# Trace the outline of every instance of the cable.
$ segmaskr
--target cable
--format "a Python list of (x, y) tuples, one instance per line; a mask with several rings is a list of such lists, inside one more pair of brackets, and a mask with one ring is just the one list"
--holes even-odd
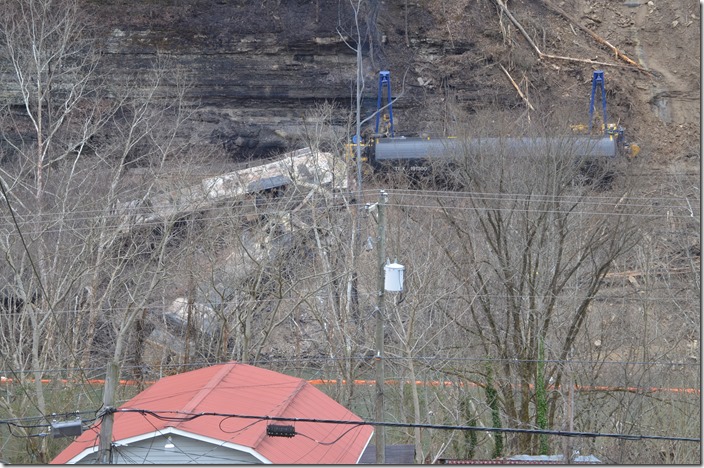
[[(95, 216), (87, 214), (84, 218), (71, 217), (65, 213), (56, 213), (57, 219), (53, 221), (48, 219), (26, 221), (22, 224), (29, 228), (26, 232), (36, 235), (43, 233), (61, 232), (61, 229), (42, 229), (34, 228), (33, 224), (39, 226), (47, 223), (52, 224), (60, 221), (74, 223), (91, 220), (98, 216), (104, 219), (111, 219), (125, 218), (131, 216), (155, 216), (160, 218), (159, 212), (160, 208), (167, 209), (171, 206), (153, 207), (147, 212), (121, 215), (117, 213), (108, 215), (99, 210), (95, 210)], [(610, 216), (661, 217), (668, 215), (670, 219), (690, 219), (694, 217), (694, 210), (688, 205), (661, 205), (657, 206), (658, 211), (653, 213), (638, 213), (603, 211), (581, 211), (582, 214), (594, 214)], [(517, 207), (485, 206), (453, 206), (452, 210), (475, 211), (484, 211), (554, 213), (571, 213), (568, 209), (561, 210), (557, 209), (549, 210), (537, 207), (532, 209)], [(391, 200), (387, 205), (391, 207), (421, 209), (438, 209), (442, 206), (427, 203), (404, 203)], [(222, 216), (205, 216), (202, 214), (211, 211), (222, 210), (222, 207), (201, 207), (195, 206), (192, 211), (200, 212), (199, 221), (222, 220)], [(281, 205), (273, 202), (268, 206), (258, 206), (258, 215), (281, 214)], [(529, 200), (518, 198), (492, 198), (484, 197), (474, 198), (467, 197), (454, 197), (453, 200), (465, 198), (482, 202), (500, 201), (525, 202)], [(129, 228), (162, 226), (166, 219), (158, 219), (153, 221), (131, 222)], [(655, 208), (654, 204), (626, 203), (619, 205), (624, 208)], [(247, 220), (249, 213), (230, 213), (226, 220)], [(94, 228), (73, 226), (71, 232), (91, 232)], [(588, 203), (583, 200), (574, 202), (583, 207), (593, 206), (598, 207), (604, 203)], [(361, 202), (350, 206), (360, 209), (365, 206)], [(678, 210), (682, 213), (666, 213), (671, 210)], [(616, 199), (608, 203), (615, 204), (619, 201)], [(179, 215), (172, 215), (175, 220)], [(182, 215), (189, 211), (184, 209)], [(539, 202), (539, 200), (531, 199), (531, 201)], [(295, 205), (295, 201), (287, 200), (291, 202)]]
[(230, 418), (224, 418), (219, 422), (218, 427), (221, 432), (228, 434), (237, 434), (246, 430), (258, 423), (263, 422), (259, 420), (255, 421), (244, 427), (234, 431), (228, 431), (224, 429), (223, 430), (222, 424)]
[[(40, 288), (45, 298), (49, 298), (41, 281), (41, 277), (37, 270), (19, 225), (15, 216), (15, 214), (10, 202), (5, 186), (4, 181), (0, 177), (0, 192), (4, 198), (12, 219), (13, 224), (16, 230), (29, 261), (31, 268), (35, 275)], [(36, 404), (29, 394), (28, 390), (21, 386), (22, 390), (25, 394), (30, 402), (40, 414), (42, 412), (37, 403)], [(10, 371), (16, 376), (13, 369), (10, 367)], [(4, 357), (4, 360), (7, 364), (7, 357)]]
[[(51, 314), (57, 324), (59, 323), (58, 316), (54, 313), (53, 306), (44, 286), (40, 275), (32, 258), (31, 253), (26, 243), (24, 236), (15, 216), (15, 212), (10, 202), (5, 186), (4, 182), (0, 176), (0, 192), (4, 198), (12, 219), (12, 222), (20, 239), (22, 245), (37, 281), (40, 290), (45, 299)], [(78, 361), (76, 356), (65, 334), (60, 332), (61, 337), (71, 353), (73, 358)], [(40, 414), (41, 410), (31, 397), (26, 389), (22, 388), (33, 406), (34, 406)], [(7, 356), (3, 359), (7, 362)], [(82, 377), (86, 378), (85, 373)], [(14, 375), (14, 370), (11, 370)], [(87, 393), (89, 397), (91, 395)]]
[[(427, 199), (431, 198), (438, 201), (443, 199), (460, 200), (464, 199), (484, 202), (501, 201), (538, 203), (547, 201), (556, 202), (574, 203), (584, 206), (614, 205), (622, 198), (618, 196), (543, 195), (529, 195), (516, 193), (458, 192), (395, 189), (386, 191), (391, 195), (404, 198), (420, 198), (424, 200), (424, 204), (412, 204), (395, 202), (390, 197), (389, 206), (412, 208), (438, 208), (438, 206), (427, 204)], [(38, 224), (50, 224), (61, 221), (75, 222), (92, 220), (96, 215), (104, 219), (123, 219), (132, 216), (159, 216), (159, 211), (171, 209), (174, 204), (165, 204), (125, 209), (124, 214), (113, 210), (107, 213), (105, 209), (82, 210), (54, 213), (45, 213), (40, 220), (33, 217), (31, 221), (26, 221), (25, 225)], [(619, 206), (634, 208), (656, 208), (660, 211), (665, 210), (682, 210), (685, 214), (672, 217), (691, 218), (694, 212), (686, 197), (642, 197), (630, 196)], [(270, 200), (252, 202), (251, 206), (265, 214), (268, 208), (279, 212), (282, 203), (299, 204), (306, 200), (307, 194), (297, 194)], [(214, 206), (205, 200), (194, 202), (189, 208), (200, 213), (223, 210), (221, 206)], [(162, 220), (132, 224), (143, 226), (153, 226), (163, 224)], [(487, 207), (486, 209), (501, 211), (514, 210), (514, 208), (500, 207)], [(361, 200), (348, 205), (354, 208), (362, 208), (365, 202)], [(376, 197), (378, 194), (376, 190), (366, 190), (363, 195)], [(244, 213), (232, 213), (231, 220), (248, 216)], [(201, 220), (216, 220), (222, 218), (218, 216), (209, 217), (201, 215)], [(355, 194), (349, 193), (339, 193), (340, 197), (351, 197)], [(77, 231), (89, 231), (93, 228), (73, 228)], [(479, 209), (475, 207), (455, 207), (455, 209)], [(619, 215), (640, 215), (637, 213), (619, 213)], [(645, 216), (658, 216), (657, 212), (651, 215), (640, 213)], [(614, 215), (611, 211), (600, 214)], [(241, 207), (246, 208), (250, 204), (246, 204)], [(40, 232), (51, 232), (51, 230), (44, 230)], [(28, 231), (35, 234), (40, 231)], [(183, 213), (189, 211), (184, 208)]]
[[(700, 367), (699, 363), (676, 362), (670, 361), (629, 361), (572, 359), (568, 360), (553, 359), (533, 360), (529, 359), (497, 358), (454, 357), (450, 356), (390, 356), (385, 359), (392, 361), (407, 361), (411, 360), (425, 362), (485, 362), (510, 363), (541, 362), (549, 364), (579, 364), (592, 365), (596, 364), (603, 365), (629, 365), (660, 366), (683, 366)], [(311, 357), (259, 359), (248, 363), (256, 366), (292, 363), (331, 362), (352, 361), (363, 362), (373, 360), (373, 356), (362, 354), (345, 357), (317, 356)], [(193, 367), (198, 368), (228, 363), (232, 361), (199, 361), (186, 364), (160, 364), (157, 369), (178, 369), (186, 367)], [(126, 365), (120, 367), (124, 370), (143, 368), (139, 365)], [(42, 369), (43, 373), (62, 372), (67, 369)], [(34, 373), (33, 369), (27, 369), (16, 373)], [(89, 368), (93, 370), (105, 370), (104, 366), (99, 368)], [(0, 373), (5, 371), (0, 368)]]
[[(457, 425), (450, 425), (364, 421), (285, 417), (275, 416), (237, 414), (213, 412), (192, 413), (162, 410), (158, 411), (143, 409), (128, 408), (130, 409), (111, 409), (110, 412), (117, 413), (138, 413), (144, 415), (149, 415), (159, 419), (172, 422), (181, 421), (189, 421), (202, 417), (212, 417), (254, 419), (261, 421), (272, 421), (305, 422), (320, 424), (353, 425), (357, 426), (368, 425), (378, 427), (418, 428), (425, 429), (452, 430), (509, 433), (526, 433), (573, 437), (583, 437), (594, 438), (601, 437), (625, 440), (659, 440), (702, 443), (700, 438), (648, 435), (640, 435), (570, 431), (539, 429), (503, 428)], [(167, 413), (175, 416), (162, 416), (161, 413)]]
[[(454, 292), (445, 294), (441, 293), (429, 294), (413, 293), (414, 297), (440, 299), (444, 297), (448, 299), (459, 300), (470, 300), (476, 298), (496, 298), (507, 299), (518, 298), (522, 299), (543, 298), (548, 295), (536, 295), (527, 294), (521, 295), (480, 293), (469, 295), (458, 294)], [(676, 296), (649, 296), (639, 295), (638, 290), (626, 295), (602, 295), (592, 296), (592, 299), (603, 302), (608, 301), (619, 301), (623, 303), (652, 301), (656, 302), (675, 301), (683, 298)], [(291, 296), (267, 299), (255, 298), (242, 301), (236, 300), (217, 302), (216, 306), (259, 306), (267, 304), (277, 304), (289, 301), (299, 303), (299, 298)], [(152, 304), (147, 309), (152, 312), (173, 313), (175, 309), (173, 304)], [(549, 294), (549, 298), (566, 299), (573, 299), (576, 295), (569, 291), (554, 295)], [(374, 298), (378, 295), (377, 291), (366, 292), (358, 290), (357, 295), (361, 298)], [(78, 314), (82, 310), (66, 309), (55, 309), (55, 314)], [(108, 308), (112, 312), (121, 312), (130, 310), (130, 307), (120, 307), (116, 306)], [(211, 308), (211, 302), (195, 302), (194, 306), (200, 308)], [(659, 269), (651, 271), (649, 275), (659, 275), (671, 272)], [(698, 269), (684, 272), (674, 272), (671, 274), (680, 274), (699, 273)], [(651, 287), (650, 290), (662, 290), (671, 291), (672, 289), (664, 286), (659, 288)], [(6, 316), (18, 315), (22, 312), (15, 312), (3, 313)], [(66, 368), (66, 370), (81, 370), (81, 368)], [(606, 281), (612, 277), (606, 277)], [(620, 278), (625, 282), (625, 278)], [(323, 292), (319, 296), (324, 296)]]
[[(44, 421), (50, 419), (44, 416), (33, 416), (31, 417), (17, 418), (0, 420), (0, 425), (6, 425), (11, 435), (20, 438), (24, 438), (45, 437), (50, 435), (50, 432), (44, 432), (37, 434), (30, 434), (26, 436), (15, 434), (12, 429), (14, 428), (26, 430), (29, 429), (51, 429), (52, 423), (27, 424), (34, 421)], [(81, 418), (81, 424), (86, 426), (86, 428), (91, 428), (95, 423), (100, 418), (95, 411), (79, 411), (81, 412), (59, 413), (54, 413), (50, 415), (51, 419), (75, 417), (85, 414), (93, 414), (94, 418)]]
[(296, 435), (300, 435), (320, 445), (327, 446), (332, 445), (339, 441), (339, 440), (350, 432), (354, 429), (355, 429), (359, 426), (352, 425), (352, 426), (341, 434), (335, 439), (329, 442), (325, 442), (319, 441), (304, 434), (299, 432), (295, 432)]
[[(168, 437), (170, 434), (164, 433), (153, 424), (149, 419), (145, 417), (145, 421), (152, 426), (155, 432), (158, 432), (162, 436)], [(184, 452), (181, 448), (174, 445), (175, 449), (176, 447), (180, 453), (186, 457), (193, 463), (197, 463), (197, 461), (193, 459), (189, 453)], [(155, 438), (150, 439), (150, 446), (145, 457), (145, 461), (148, 456), (148, 452), (154, 448), (153, 445)], [(111, 411), (106, 411), (103, 417), (109, 413), (115, 413), (114, 409), (109, 410)], [(185, 420), (191, 420), (190, 418)], [(191, 418), (194, 419), (196, 418)]]

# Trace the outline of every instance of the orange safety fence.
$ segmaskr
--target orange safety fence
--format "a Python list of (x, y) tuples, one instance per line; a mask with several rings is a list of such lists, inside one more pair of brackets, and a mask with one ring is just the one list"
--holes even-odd
[[(668, 388), (658, 387), (605, 386), (574, 385), (574, 390), (582, 392), (620, 392), (643, 393), (653, 393), (657, 392), (690, 394), (701, 395), (701, 389), (693, 388), (682, 388), (672, 387)], [(416, 380), (414, 385), (421, 386), (441, 387), (464, 386), (476, 388), (484, 386), (473, 382), (434, 381), (426, 381)], [(327, 385), (347, 385), (347, 380), (329, 379), (312, 379), (307, 382), (318, 386)], [(119, 384), (125, 386), (148, 385), (155, 383), (154, 381), (120, 380)], [(355, 385), (362, 385), (369, 386), (376, 385), (376, 380), (368, 380), (356, 379), (351, 382)], [(73, 383), (80, 383), (80, 381), (70, 381), (66, 379), (42, 379), (41, 382), (46, 383), (58, 382), (66, 384)], [(403, 381), (397, 380), (385, 380), (385, 385), (412, 384), (410, 380)], [(104, 385), (105, 381), (101, 379), (88, 379), (85, 383), (96, 385)], [(4, 377), (0, 377), (0, 383), (14, 383), (15, 379)], [(551, 384), (548, 389), (556, 389)], [(28, 379), (29, 383), (34, 380)]]

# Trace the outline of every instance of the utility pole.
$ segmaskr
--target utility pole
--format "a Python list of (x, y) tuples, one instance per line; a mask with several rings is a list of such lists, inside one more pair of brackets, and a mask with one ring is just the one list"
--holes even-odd
[[(99, 464), (111, 464), (112, 439), (112, 435), (114, 419), (114, 413), (110, 411), (103, 416), (100, 426), (99, 440), (98, 461)], [(108, 363), (103, 398), (103, 410), (110, 410), (114, 409), (116, 388), (118, 383), (119, 371), (119, 367), (116, 361), (112, 360)]]
[[(385, 211), (385, 205), (388, 199), (388, 193), (381, 190), (378, 206), (378, 285), (376, 313), (377, 314), (376, 333), (376, 344), (377, 348), (376, 363), (376, 419), (379, 423), (384, 421), (384, 323), (385, 262), (386, 256), (385, 248), (386, 240), (385, 226), (386, 222)], [(376, 464), (385, 464), (385, 426), (379, 426), (375, 429), (376, 459)]]
[[(571, 366), (570, 365), (567, 380), (566, 412), (565, 416), (567, 429), (571, 434), (574, 429), (574, 384)], [(573, 445), (570, 437), (565, 437), (563, 440), (563, 449), (565, 460), (564, 459), (565, 464), (572, 464)]]
[[(570, 373), (569, 385), (568, 408), (568, 417), (569, 425), (568, 429), (570, 433), (574, 432), (574, 384), (572, 376), (572, 373)], [(568, 436), (568, 452), (567, 457), (565, 461), (568, 464), (572, 464), (573, 448), (571, 439)]]

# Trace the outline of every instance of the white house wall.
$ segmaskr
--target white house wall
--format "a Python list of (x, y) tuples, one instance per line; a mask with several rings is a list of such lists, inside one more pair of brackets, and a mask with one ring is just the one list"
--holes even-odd
[[(170, 434), (174, 448), (165, 448), (167, 436), (160, 436), (131, 443), (125, 446), (116, 446), (113, 450), (113, 464), (258, 464), (262, 462), (250, 454), (229, 448), (181, 436)], [(94, 464), (97, 458), (96, 454), (91, 454), (82, 459), (78, 464)]]

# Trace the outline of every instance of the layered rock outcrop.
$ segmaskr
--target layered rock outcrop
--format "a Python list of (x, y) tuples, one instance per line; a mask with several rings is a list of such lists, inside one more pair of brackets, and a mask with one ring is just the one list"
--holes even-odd
[[(349, 104), (355, 72), (355, 54), (345, 42), (345, 24), (349, 19), (349, 14), (335, 2), (200, 1), (152, 1), (147, 3), (90, 1), (86, 4), (93, 16), (100, 20), (97, 29), (104, 55), (103, 64), (113, 68), (113, 79), (126, 79), (160, 60), (180, 75), (190, 87), (185, 95), (189, 105), (196, 109), (190, 140), (221, 146), (233, 157), (262, 156), (288, 149), (299, 135), (306, 110), (325, 100)], [(174, 83), (166, 82), (161, 92), (165, 99), (176, 97)]]

